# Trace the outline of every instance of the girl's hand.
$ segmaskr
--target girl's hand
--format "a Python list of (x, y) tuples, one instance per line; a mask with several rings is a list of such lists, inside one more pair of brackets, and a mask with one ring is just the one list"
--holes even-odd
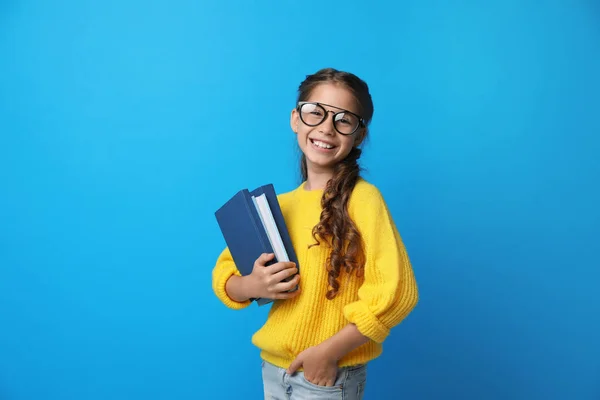
[(302, 365), (304, 372), (304, 377), (310, 382), (316, 385), (323, 386), (333, 386), (336, 380), (338, 372), (337, 360), (329, 355), (323, 346), (319, 345), (307, 349), (300, 353), (287, 370), (287, 374), (294, 374)]
[[(250, 298), (288, 299), (297, 296), (300, 291), (299, 289), (293, 292), (288, 292), (298, 284), (300, 277), (297, 269), (294, 263), (290, 262), (280, 262), (267, 266), (264, 265), (274, 258), (274, 254), (263, 254), (255, 261), (252, 273), (245, 277), (247, 290)], [(296, 276), (287, 282), (282, 281), (296, 274)]]

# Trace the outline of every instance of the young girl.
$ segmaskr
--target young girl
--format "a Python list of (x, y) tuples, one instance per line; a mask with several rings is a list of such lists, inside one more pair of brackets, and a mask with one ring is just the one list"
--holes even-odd
[[(400, 323), (414, 308), (418, 300), (417, 286), (411, 265), (401, 238), (380, 191), (360, 176), (357, 161), (361, 154), (360, 146), (365, 140), (374, 109), (367, 84), (353, 74), (332, 69), (323, 69), (308, 77), (300, 85), (297, 105), (291, 112), (291, 125), (302, 153), (301, 168), (303, 183), (296, 189), (277, 196), (298, 258), (300, 273), (292, 263), (281, 262), (266, 266), (273, 254), (264, 254), (255, 261), (252, 274), (242, 277), (235, 265), (227, 248), (220, 254), (213, 271), (213, 289), (220, 300), (230, 308), (239, 309), (249, 306), (252, 298), (274, 298), (267, 321), (251, 340), (261, 350), (265, 399), (362, 399), (365, 387), (367, 363), (382, 354), (382, 344), (394, 326)], [(300, 289), (290, 292), (298, 284)]]

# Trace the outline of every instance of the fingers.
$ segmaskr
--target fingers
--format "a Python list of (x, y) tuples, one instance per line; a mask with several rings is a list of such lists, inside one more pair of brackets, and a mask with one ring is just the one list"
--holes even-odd
[(274, 299), (280, 300), (284, 300), (293, 298), (297, 296), (301, 293), (301, 289), (299, 287), (298, 290), (291, 292), (287, 291), (275, 293), (273, 296)]
[(296, 372), (297, 369), (303, 364), (302, 359), (301, 357), (296, 357), (298, 358), (294, 359), (288, 368), (286, 372), (291, 375)]
[(271, 274), (275, 274), (286, 270), (287, 269), (295, 269), (297, 270), (295, 263), (291, 262), (277, 262), (267, 267), (269, 273)]
[(321, 379), (315, 379), (315, 381), (311, 383), (313, 383), (319, 386), (324, 386), (329, 387), (334, 386), (335, 380), (330, 378), (322, 377), (319, 378)]
[(335, 385), (335, 380), (321, 377), (317, 378), (311, 376), (307, 376), (305, 372), (304, 378), (305, 377), (310, 383), (320, 386), (331, 387)]
[(276, 273), (272, 275), (273, 282), (282, 282), (283, 280), (288, 278), (298, 273), (298, 269), (294, 267), (290, 268), (287, 268)]
[(267, 289), (269, 294), (265, 296), (270, 298), (280, 300), (289, 299), (298, 296), (300, 293), (300, 288), (292, 292), (290, 290), (294, 289), (298, 284), (300, 277), (298, 274), (293, 279), (288, 282), (283, 282), (275, 284), (271, 286)]
[(264, 267), (266, 274), (270, 275), (292, 268), (296, 268), (295, 263), (291, 262), (276, 262), (271, 265), (267, 266), (266, 265), (269, 261), (273, 260), (275, 256), (273, 253), (264, 253), (259, 256), (255, 262), (255, 266)]
[(262, 253), (255, 262), (255, 265), (264, 267), (266, 263), (274, 258), (274, 254), (272, 253)]
[[(274, 299), (287, 299), (295, 297), (299, 294), (299, 290), (293, 292), (289, 292), (297, 287), (299, 280), (298, 270), (294, 262), (276, 262), (268, 266), (265, 265), (276, 256), (272, 253), (263, 253), (256, 259), (252, 274), (253, 280), (257, 289), (258, 297), (262, 297)], [(293, 276), (288, 282), (284, 281)]]
[(297, 286), (300, 280), (300, 275), (295, 275), (292, 279), (287, 282), (284, 282), (280, 280), (275, 280), (273, 281), (278, 282), (273, 287), (274, 291), (279, 292), (286, 292), (291, 290)]

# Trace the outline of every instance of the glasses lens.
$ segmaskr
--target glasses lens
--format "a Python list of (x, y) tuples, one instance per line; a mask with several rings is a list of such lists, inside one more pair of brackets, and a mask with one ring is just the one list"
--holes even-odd
[(335, 116), (334, 123), (336, 128), (340, 133), (345, 134), (350, 134), (354, 132), (357, 128), (359, 124), (359, 120), (357, 116), (353, 114), (346, 112), (341, 112)]
[(302, 121), (306, 124), (311, 126), (315, 126), (321, 123), (324, 119), (326, 115), (325, 110), (321, 106), (317, 104), (308, 103), (302, 105), (300, 110), (300, 114)]

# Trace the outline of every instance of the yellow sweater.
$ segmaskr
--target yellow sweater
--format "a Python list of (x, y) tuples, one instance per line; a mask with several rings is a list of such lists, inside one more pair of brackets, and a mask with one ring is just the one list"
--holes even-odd
[[(401, 322), (415, 306), (418, 300), (417, 286), (411, 265), (402, 241), (380, 191), (372, 184), (360, 178), (349, 200), (349, 213), (362, 235), (366, 257), (365, 274), (361, 279), (342, 271), (339, 278), (340, 290), (334, 300), (327, 300), (325, 296), (328, 289), (326, 263), (329, 248), (324, 241), (318, 246), (308, 247), (315, 242), (310, 231), (319, 220), (321, 209), (320, 200), (324, 190), (306, 190), (303, 183), (294, 190), (277, 196), (299, 261), (301, 294), (291, 299), (275, 301), (272, 305), (266, 323), (252, 336), (252, 343), (261, 349), (261, 358), (282, 368), (287, 368), (300, 352), (311, 346), (317, 345), (334, 335), (349, 323), (354, 323), (360, 332), (372, 340), (345, 355), (339, 362), (340, 367), (368, 362), (381, 354), (383, 341), (390, 334), (390, 329)], [(234, 274), (240, 275), (226, 247), (219, 256), (213, 271), (213, 289), (216, 295), (228, 308), (241, 309), (250, 305), (251, 301), (237, 302), (228, 297), (225, 288), (226, 281)]]

